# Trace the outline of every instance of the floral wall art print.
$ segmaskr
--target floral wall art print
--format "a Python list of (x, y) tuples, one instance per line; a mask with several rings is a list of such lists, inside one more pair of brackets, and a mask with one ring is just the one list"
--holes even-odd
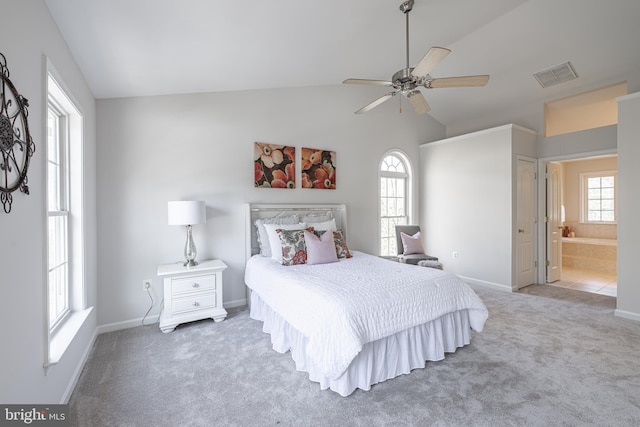
[(309, 148), (302, 148), (302, 177), (302, 188), (329, 189), (336, 189), (336, 152)]
[(255, 187), (268, 188), (295, 188), (295, 147), (254, 142), (254, 181)]

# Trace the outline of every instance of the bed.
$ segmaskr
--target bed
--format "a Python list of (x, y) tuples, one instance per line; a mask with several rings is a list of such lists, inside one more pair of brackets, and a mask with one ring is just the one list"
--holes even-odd
[(481, 332), (489, 312), (479, 298), (461, 279), (444, 271), (399, 263), (357, 251), (348, 250), (334, 263), (284, 265), (269, 254), (262, 253), (265, 237), (254, 224), (266, 222), (300, 224), (303, 229), (310, 224), (326, 224), (328, 217), (348, 243), (345, 205), (248, 205), (248, 233), (251, 237), (247, 244), (247, 262), (244, 279), (249, 293), (251, 318), (263, 322), (263, 331), (270, 334), (273, 349), (281, 353), (290, 352), (297, 370), (307, 372), (310, 380), (320, 384), (321, 389), (330, 389), (346, 397), (357, 389), (370, 390), (373, 385), (426, 366), (426, 361), (437, 361), (471, 342), (471, 329)]

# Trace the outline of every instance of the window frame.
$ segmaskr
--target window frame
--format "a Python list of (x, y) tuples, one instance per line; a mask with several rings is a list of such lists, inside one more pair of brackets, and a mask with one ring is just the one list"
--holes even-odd
[[(84, 115), (77, 105), (55, 68), (47, 57), (44, 75), (43, 114), (46, 118), (43, 122), (43, 134), (47, 136), (45, 183), (43, 218), (45, 234), (43, 279), (45, 288), (44, 314), (43, 319), (46, 343), (44, 364), (45, 374), (50, 367), (58, 363), (94, 309), (87, 304), (85, 269), (85, 257), (84, 184), (84, 151), (83, 146), (84, 124)], [(50, 258), (50, 229), (49, 220), (53, 217), (67, 217), (66, 236), (68, 253), (67, 264), (67, 293), (68, 309), (52, 323), (50, 323), (51, 299), (49, 270)], [(66, 177), (61, 180), (64, 188), (63, 203), (64, 213), (53, 210), (50, 216), (49, 193), (50, 167), (49, 140), (48, 136), (50, 108), (57, 114), (59, 122), (57, 135), (67, 142), (62, 157), (65, 162), (63, 173)]]
[[(413, 213), (412, 209), (413, 195), (412, 181), (413, 177), (412, 166), (408, 156), (400, 150), (395, 149), (385, 152), (380, 161), (378, 169), (378, 248), (379, 256), (393, 258), (397, 257), (397, 251), (388, 251), (396, 245), (395, 225), (406, 224), (411, 224)], [(404, 179), (404, 216), (389, 216), (383, 215), (382, 207), (383, 203), (383, 189), (382, 186), (383, 178)], [(383, 169), (386, 159), (391, 156), (396, 158), (404, 168), (404, 172), (391, 171)], [(383, 235), (383, 222), (389, 218), (404, 218), (404, 222), (393, 221), (393, 224), (388, 225), (388, 235)]]
[[(617, 211), (618, 205), (617, 201), (618, 189), (618, 185), (617, 170), (608, 170), (604, 171), (585, 172), (580, 173), (580, 195), (581, 201), (580, 222), (588, 224), (617, 224), (617, 217), (618, 219)], [(613, 189), (614, 195), (613, 199), (614, 207), (614, 221), (593, 221), (589, 220), (588, 191), (589, 191), (588, 184), (588, 178), (602, 178), (604, 177), (614, 177), (614, 183)]]

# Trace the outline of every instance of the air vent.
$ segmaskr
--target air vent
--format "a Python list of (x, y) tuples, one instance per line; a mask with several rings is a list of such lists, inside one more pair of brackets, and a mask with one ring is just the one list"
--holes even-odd
[(570, 63), (571, 62), (567, 62), (539, 72), (532, 74), (543, 88), (544, 88), (568, 81), (578, 77)]

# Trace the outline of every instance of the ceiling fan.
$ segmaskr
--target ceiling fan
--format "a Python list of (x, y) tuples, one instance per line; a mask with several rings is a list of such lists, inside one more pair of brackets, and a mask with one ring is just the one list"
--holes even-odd
[(428, 89), (462, 87), (478, 87), (486, 85), (489, 79), (489, 75), (462, 76), (456, 77), (434, 78), (428, 74), (452, 51), (441, 47), (432, 47), (414, 68), (409, 67), (409, 14), (414, 4), (414, 0), (407, 0), (400, 5), (399, 9), (405, 14), (406, 20), (406, 67), (393, 74), (391, 80), (379, 80), (350, 78), (343, 81), (344, 84), (354, 84), (377, 85), (393, 87), (393, 91), (387, 93), (355, 112), (357, 114), (365, 113), (386, 101), (399, 93), (407, 97), (416, 113), (423, 114), (429, 112), (430, 108), (424, 96), (418, 87), (422, 86)]

